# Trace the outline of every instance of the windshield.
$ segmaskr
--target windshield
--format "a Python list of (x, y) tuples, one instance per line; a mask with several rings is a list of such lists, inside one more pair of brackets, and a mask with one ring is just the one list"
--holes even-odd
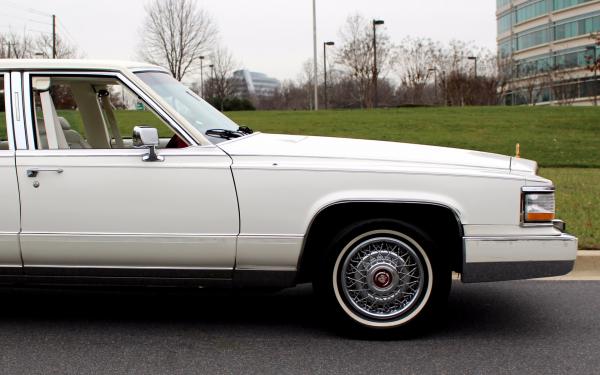
[(207, 135), (210, 141), (217, 143), (224, 141), (226, 139), (212, 135), (212, 133), (206, 134), (208, 130), (217, 129), (227, 131), (238, 131), (239, 126), (212, 106), (167, 73), (159, 72), (141, 72), (135, 74), (149, 86), (164, 100), (193, 126), (203, 134)]

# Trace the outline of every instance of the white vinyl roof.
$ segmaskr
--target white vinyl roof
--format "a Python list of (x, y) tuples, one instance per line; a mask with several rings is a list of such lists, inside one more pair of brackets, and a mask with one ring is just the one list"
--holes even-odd
[(151, 69), (165, 70), (166, 69), (148, 63), (127, 61), (111, 60), (98, 60), (76, 59), (0, 59), (0, 70), (29, 70), (52, 69), (73, 69), (106, 70), (126, 70), (139, 68), (144, 69), (146, 68)]

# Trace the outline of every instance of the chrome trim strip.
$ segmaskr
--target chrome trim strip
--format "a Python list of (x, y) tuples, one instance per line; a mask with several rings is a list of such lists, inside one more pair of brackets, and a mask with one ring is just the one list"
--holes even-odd
[(524, 193), (546, 193), (550, 194), (555, 192), (555, 187), (553, 186), (525, 186), (520, 189)]
[(542, 240), (547, 241), (577, 241), (577, 238), (573, 236), (568, 234), (563, 233), (558, 235), (544, 235), (524, 236), (502, 237), (497, 236), (493, 237), (480, 237), (476, 236), (470, 237), (463, 237), (463, 241), (490, 241), (499, 242), (503, 241), (507, 242), (522, 241), (538, 241)]
[(78, 269), (96, 269), (100, 270), (104, 269), (109, 270), (117, 269), (122, 270), (186, 270), (211, 271), (209, 270), (230, 271), (234, 269), (231, 267), (157, 267), (135, 266), (128, 267), (118, 266), (84, 266), (62, 265), (25, 265), (25, 268), (51, 268)]
[[(28, 137), (25, 120), (23, 114), (23, 89), (21, 73), (17, 72), (11, 72), (10, 89), (11, 103), (15, 103), (15, 100), (22, 102), (17, 110), (11, 104), (12, 120), (12, 126), (15, 138), (15, 143), (16, 149), (27, 149), (27, 139)], [(19, 116), (16, 116), (15, 111), (19, 112)]]
[[(412, 163), (409, 165), (403, 165), (403, 162), (392, 162), (394, 170), (389, 168), (384, 170), (374, 167), (370, 169), (364, 168), (348, 168), (336, 166), (320, 168), (299, 166), (295, 167), (289, 166), (281, 166), (280, 162), (276, 160), (277, 156), (267, 155), (269, 156), (262, 155), (262, 157), (270, 157), (271, 161), (265, 161), (263, 165), (248, 165), (238, 164), (244, 162), (241, 155), (230, 154), (225, 147), (223, 150), (233, 158), (234, 162), (232, 166), (232, 170), (249, 170), (262, 171), (267, 170), (271, 171), (275, 170), (280, 171), (299, 171), (322, 172), (353, 173), (399, 174), (421, 176), (419, 175), (432, 176), (465, 177), (473, 178), (502, 179), (508, 180), (523, 181), (522, 176), (501, 173), (501, 169), (493, 170), (484, 170), (472, 168), (473, 171), (477, 170), (483, 172), (478, 174), (460, 173), (458, 171), (469, 170), (469, 168), (460, 168), (455, 172), (427, 171), (408, 170), (405, 168), (419, 168), (419, 163)], [(318, 159), (324, 159), (341, 160), (340, 158), (319, 157)], [(444, 165), (439, 165), (441, 168), (433, 167), (437, 169), (443, 169)], [(297, 156), (285, 157), (288, 158), (298, 158)], [(347, 161), (353, 159), (343, 159)], [(272, 164), (276, 161), (277, 165)]]
[(196, 234), (160, 233), (92, 233), (70, 232), (55, 232), (51, 233), (22, 231), (20, 234), (30, 236), (39, 236), (58, 237), (62, 236), (77, 237), (114, 237), (118, 238), (123, 237), (132, 237), (155, 238), (172, 238), (170, 237), (179, 238), (236, 238), (238, 233), (232, 234)]
[[(12, 106), (11, 83), (11, 77), (9, 73), (3, 71), (4, 86), (5, 104), (5, 117), (6, 131), (9, 148), (10, 154), (12, 156), (14, 155), (15, 145), (15, 137), (14, 128), (12, 122)], [(3, 152), (0, 154), (9, 153), (7, 152)]]
[(166, 73), (170, 74), (169, 70), (165, 68), (156, 66), (154, 67), (131, 67), (127, 69), (133, 73), (153, 72), (157, 72)]
[[(185, 138), (191, 146), (199, 146), (200, 144), (188, 133), (186, 129), (181, 126), (169, 115), (168, 111), (163, 108), (146, 94), (142, 89), (122, 73), (114, 71), (56, 71), (50, 70), (46, 71), (36, 71), (24, 73), (27, 79), (25, 92), (30, 92), (30, 76), (43, 76), (47, 75), (62, 76), (90, 76), (111, 77), (119, 80), (129, 89), (139, 96), (158, 115), (177, 133)], [(28, 105), (29, 113), (31, 113), (31, 101), (29, 98)], [(30, 147), (30, 149), (35, 149), (35, 147)]]
[(297, 271), (297, 267), (288, 267), (268, 266), (245, 266), (241, 267), (235, 267), (235, 271), (276, 271), (289, 272), (293, 272)]
[[(130, 149), (73, 149), (51, 150), (23, 150), (19, 152), (19, 156), (46, 157), (107, 157), (116, 157), (141, 156), (146, 153), (146, 149), (140, 149), (132, 148)], [(192, 146), (185, 149), (162, 149), (160, 154), (164, 156), (181, 157), (220, 157), (224, 155), (220, 153), (213, 153), (214, 150), (219, 150), (215, 147), (207, 146)], [(210, 152), (202, 152), (194, 153), (194, 150), (207, 150)], [(228, 167), (231, 162), (227, 162)], [(220, 165), (216, 168), (222, 168)], [(148, 166), (143, 167), (148, 169)]]
[(304, 237), (304, 235), (302, 234), (251, 234), (241, 233), (238, 237), (251, 239), (254, 238), (268, 238), (295, 239)]

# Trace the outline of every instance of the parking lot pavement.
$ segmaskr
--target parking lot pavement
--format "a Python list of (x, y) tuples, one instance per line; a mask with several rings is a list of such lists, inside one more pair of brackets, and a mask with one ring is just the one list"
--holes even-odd
[(416, 339), (392, 341), (364, 341), (340, 337), (321, 323), (310, 287), (303, 286), (273, 295), (252, 293), (237, 295), (225, 292), (196, 292), (143, 290), (127, 291), (98, 291), (0, 290), (3, 303), (0, 312), (0, 372), (13, 374), (58, 373), (146, 373), (199, 373), (208, 374), (255, 373), (400, 374), (423, 373), (544, 373), (593, 374), (600, 370), (600, 297), (600, 282), (564, 281), (525, 281), (492, 284), (466, 285), (455, 282), (446, 313), (447, 318), (440, 328)]

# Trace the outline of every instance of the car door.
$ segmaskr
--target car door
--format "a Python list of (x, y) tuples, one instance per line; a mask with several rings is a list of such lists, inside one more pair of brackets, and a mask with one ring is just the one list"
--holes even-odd
[[(10, 76), (9, 72), (1, 72), (0, 77), (0, 204), (2, 215), (0, 215), (0, 275), (9, 275), (21, 273), (22, 263), (19, 248), (18, 235), (20, 223), (19, 210), (19, 198), (17, 180), (15, 169), (15, 158), (14, 135), (12, 128), (14, 115), (15, 122), (21, 123), (22, 118), (21, 107), (16, 106), (13, 111), (11, 97)], [(17, 81), (14, 97), (18, 104), (20, 96), (20, 87)]]
[[(187, 148), (158, 150), (164, 161), (149, 162), (142, 159), (149, 150), (132, 148), (113, 148), (115, 143), (124, 143), (120, 136), (108, 136), (110, 125), (93, 129), (94, 121), (105, 122), (113, 115), (103, 112), (101, 95), (109, 95), (92, 82), (102, 79), (118, 80), (125, 89), (137, 96), (137, 103), (129, 103), (133, 110), (124, 109), (122, 114), (126, 119), (138, 114), (134, 109), (149, 108), (156, 117), (182, 137), (183, 131), (166, 113), (123, 76), (111, 73), (76, 72), (55, 74), (47, 72), (38, 74), (24, 74), (28, 94), (26, 107), (29, 147), (16, 153), (16, 163), (22, 202), (21, 248), (26, 274), (58, 274), (93, 276), (133, 276), (203, 278), (230, 279), (235, 260), (236, 237), (239, 232), (239, 220), (236, 194), (230, 169), (231, 159), (217, 147), (191, 145)], [(50, 95), (38, 91), (36, 78), (55, 80), (62, 83), (54, 88)], [(77, 102), (69, 104), (69, 97), (60, 93), (68, 84)], [(62, 130), (52, 129), (48, 121), (62, 122)], [(94, 90), (79, 92), (90, 83)], [(42, 119), (46, 128), (44, 136), (40, 130)]]

